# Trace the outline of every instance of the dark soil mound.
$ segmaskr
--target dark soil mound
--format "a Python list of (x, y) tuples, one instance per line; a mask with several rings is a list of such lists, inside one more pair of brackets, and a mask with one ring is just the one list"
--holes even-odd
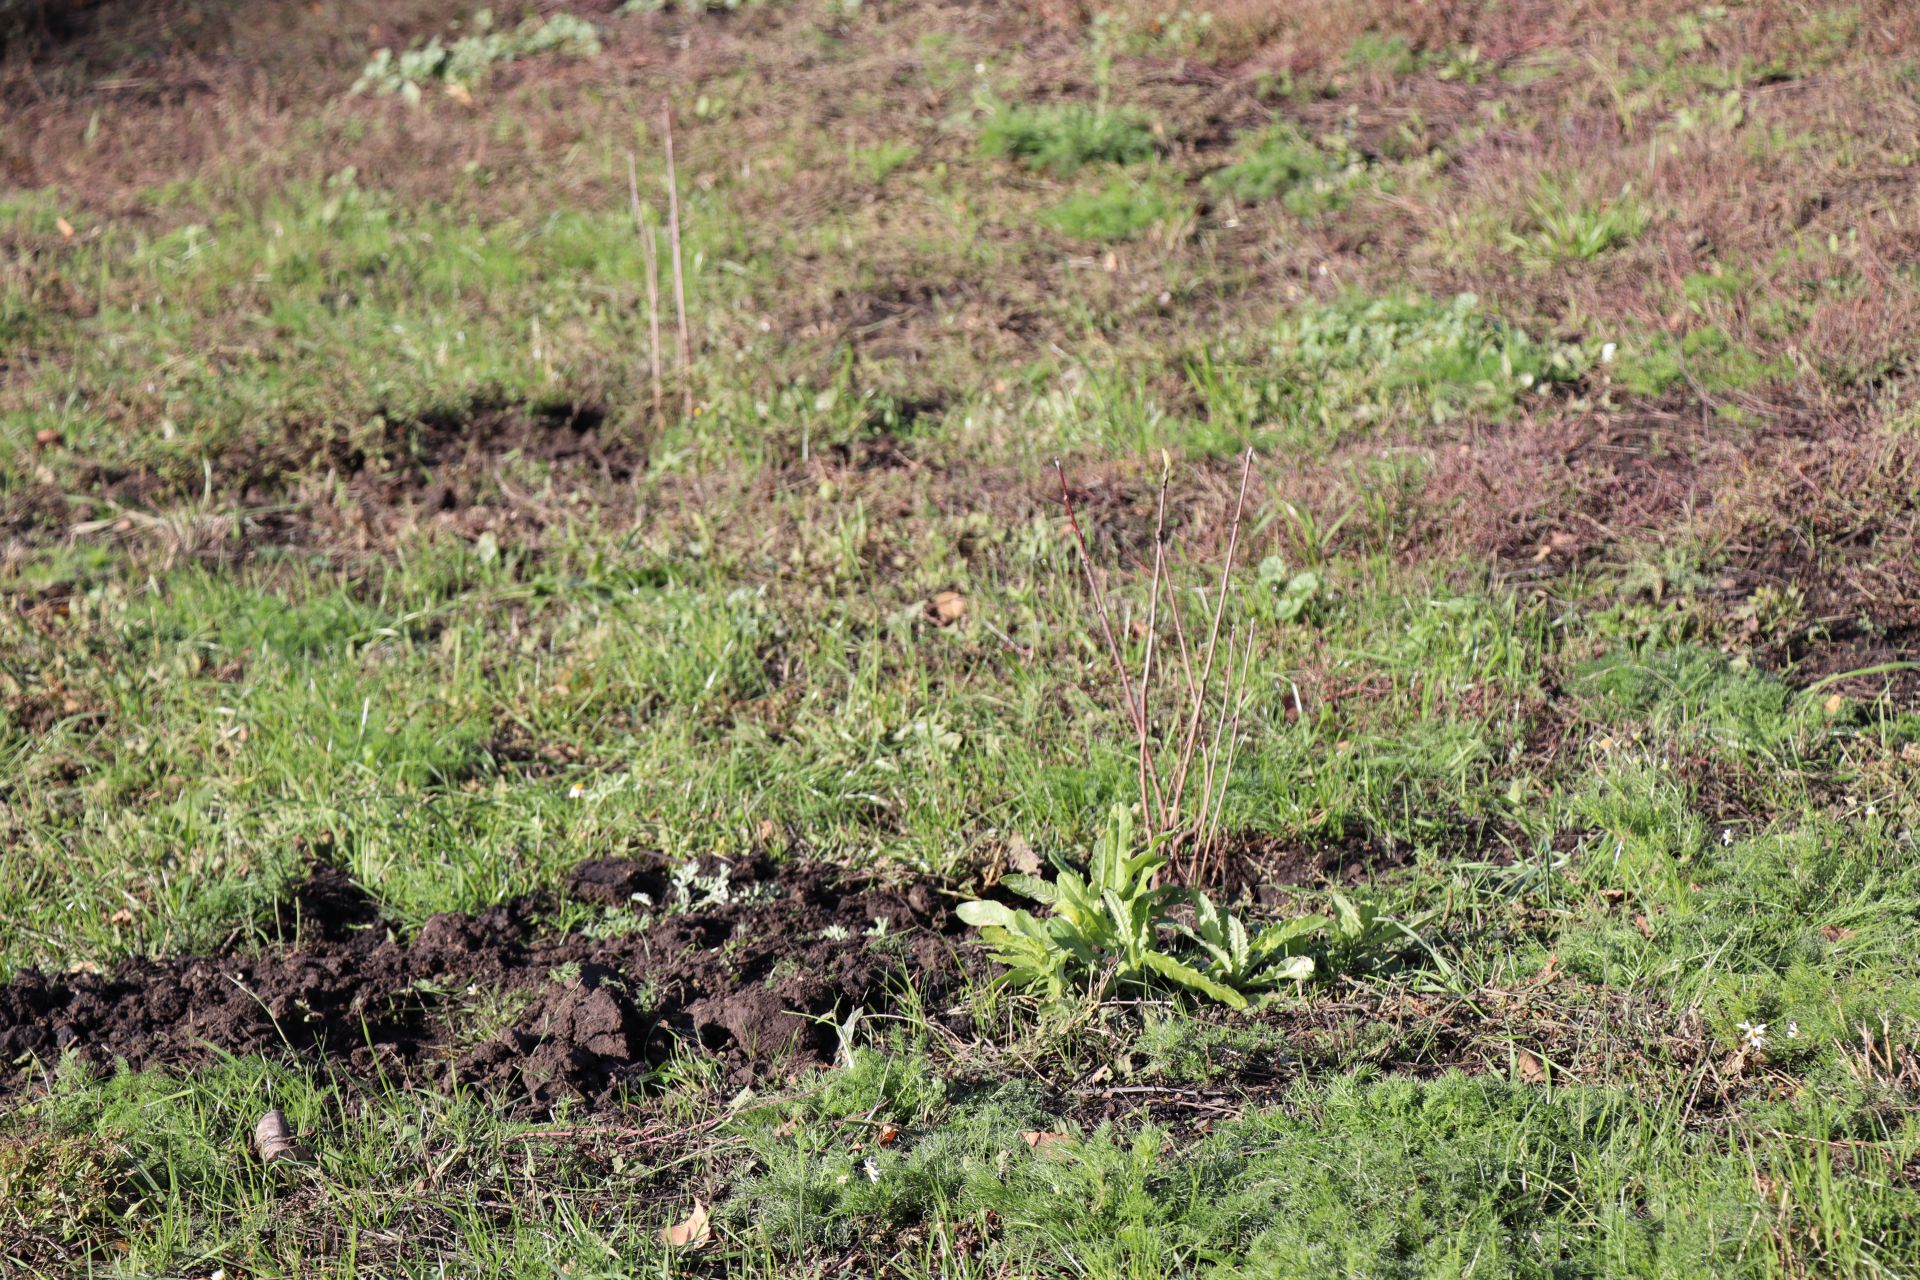
[[(368, 895), (337, 870), (323, 867), (293, 893), (281, 912), (297, 921), (300, 944), (288, 949), (126, 963), (111, 974), (23, 975), (0, 988), (0, 1063), (51, 1059), (70, 1049), (91, 1066), (193, 1064), (220, 1052), (326, 1056), (354, 1073), (458, 1079), (544, 1104), (569, 1095), (596, 1099), (643, 1078), (681, 1041), (720, 1055), (740, 1080), (824, 1061), (837, 1047), (830, 1020), (889, 1009), (906, 981), (935, 1001), (961, 972), (963, 927), (927, 884), (891, 888), (815, 867), (736, 865), (725, 882), (728, 900), (674, 912), (665, 868), (657, 862), (602, 858), (576, 869), (569, 892), (607, 909), (605, 937), (539, 934), (529, 903), (431, 918), (410, 941), (398, 938)], [(519, 1009), (508, 1027), (475, 1043), (476, 1005), (491, 998), (491, 1008)], [(635, 893), (661, 904), (650, 917)]]

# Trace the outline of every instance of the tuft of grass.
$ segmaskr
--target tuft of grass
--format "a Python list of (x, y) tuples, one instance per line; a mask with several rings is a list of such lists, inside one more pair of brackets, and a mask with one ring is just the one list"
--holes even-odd
[(1419, 51), (1405, 35), (1395, 32), (1365, 31), (1355, 37), (1347, 51), (1346, 62), (1350, 68), (1395, 78), (1410, 76), (1420, 69), (1422, 59)]
[(105, 1243), (119, 1234), (119, 1224), (141, 1209), (134, 1171), (123, 1152), (106, 1135), (95, 1133), (56, 1134), (32, 1131), (19, 1134), (0, 1134), (0, 1263), (27, 1267), (72, 1265), (76, 1260), (105, 1261)]
[(1279, 198), (1289, 210), (1301, 216), (1338, 210), (1350, 202), (1352, 189), (1365, 173), (1365, 161), (1337, 139), (1330, 145), (1320, 145), (1290, 125), (1278, 125), (1256, 136), (1243, 158), (1207, 177), (1209, 188), (1248, 202)]
[(1593, 260), (1637, 240), (1649, 224), (1651, 213), (1629, 188), (1608, 199), (1590, 200), (1577, 198), (1564, 187), (1548, 181), (1528, 202), (1526, 219), (1503, 236), (1508, 246), (1530, 264), (1542, 268)]
[(1043, 214), (1045, 224), (1073, 238), (1106, 242), (1119, 242), (1134, 239), (1178, 214), (1178, 206), (1156, 183), (1115, 176), (1096, 190), (1077, 193)]
[(1036, 105), (1004, 104), (995, 108), (982, 127), (979, 146), (986, 155), (1012, 158), (1058, 177), (1067, 177), (1090, 165), (1129, 165), (1147, 160), (1155, 154), (1154, 138), (1148, 122), (1138, 113), (1124, 109), (1097, 109), (1078, 103)]

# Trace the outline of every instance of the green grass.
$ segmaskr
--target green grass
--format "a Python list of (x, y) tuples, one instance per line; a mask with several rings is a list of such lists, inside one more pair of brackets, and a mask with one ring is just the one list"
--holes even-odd
[(1366, 171), (1365, 161), (1336, 139), (1336, 145), (1320, 145), (1292, 127), (1283, 124), (1254, 139), (1243, 158), (1209, 176), (1208, 186), (1244, 201), (1279, 199), (1288, 210), (1303, 216), (1336, 211), (1350, 203), (1351, 189)]
[(1099, 189), (1070, 197), (1045, 215), (1045, 223), (1064, 234), (1078, 239), (1102, 241), (1122, 241), (1134, 239), (1173, 216), (1178, 207), (1150, 183), (1137, 183), (1116, 177)]
[[(548, 36), (436, 2), (366, 28), (324, 6), (121, 25), (45, 53), (0, 156), (21, 179), (0, 213), (0, 979), (287, 943), (276, 907), (320, 852), (367, 890), (402, 938), (437, 914), (526, 901), (539, 934), (635, 935), (631, 916), (563, 896), (581, 860), (657, 849), (677, 868), (714, 853), (928, 880), (941, 902), (978, 898), (1021, 855), (1079, 867), (1114, 805), (1138, 800), (1138, 750), (1050, 464), (1062, 460), (1121, 658), (1138, 672), (1170, 596), (1208, 613), (1246, 448), (1256, 451), (1222, 629), (1253, 644), (1220, 823), (1257, 874), (1214, 894), (1249, 926), (1329, 911), (1336, 886), (1384, 912), (1383, 940), (1242, 1013), (1142, 980), (1044, 1008), (982, 967), (935, 1002), (910, 981), (856, 1023), (842, 1065), (747, 1083), (689, 1040), (609, 1106), (532, 1114), (508, 1097), (315, 1057), (249, 1056), (91, 1076), (76, 1063), (0, 1063), (32, 1083), (0, 1097), (0, 1271), (33, 1275), (303, 1275), (1888, 1276), (1915, 1272), (1920, 920), (1911, 639), (1915, 295), (1889, 178), (1911, 164), (1897, 15), (1820, 7), (1601, 25), (1541, 15), (1556, 45), (1516, 57), (1510, 14), (1459, 15), (1445, 33), (1384, 10), (1274, 30), (1270, 14), (1117, 9), (1095, 25), (1008, 11), (986, 27), (927, 5), (639, 5)], [(667, 275), (665, 411), (652, 406), (643, 257), (627, 201), (629, 147), (650, 227), (664, 220), (660, 95), (673, 99), (692, 359), (681, 387)], [(537, 993), (482, 987), (448, 1009), (450, 1044), (485, 1042)], [(265, 1106), (281, 1106), (319, 1159), (302, 1171), (260, 1166), (244, 1143)], [(351, 90), (377, 46), (427, 51), (384, 64), (419, 104)], [(715, 1236), (690, 1259), (657, 1239), (701, 1199)], [(1162, 587), (1152, 588), (1160, 477), (1169, 475)], [(181, 65), (208, 68), (185, 108), (165, 97)]]
[(1154, 154), (1153, 134), (1144, 119), (1130, 110), (1094, 110), (1076, 102), (1060, 105), (998, 105), (981, 127), (980, 146), (985, 155), (1009, 157), (1063, 178), (1093, 164), (1129, 165), (1146, 160)]

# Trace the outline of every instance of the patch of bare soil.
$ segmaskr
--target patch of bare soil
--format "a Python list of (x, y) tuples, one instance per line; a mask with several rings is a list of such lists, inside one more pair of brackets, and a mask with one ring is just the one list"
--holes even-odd
[[(282, 922), (300, 938), (292, 948), (126, 963), (110, 974), (23, 975), (0, 988), (0, 1062), (49, 1061), (69, 1050), (94, 1067), (197, 1064), (219, 1052), (328, 1057), (353, 1074), (457, 1079), (541, 1106), (572, 1096), (596, 1101), (636, 1085), (680, 1043), (714, 1053), (740, 1081), (828, 1061), (838, 1047), (834, 1025), (855, 1010), (885, 1012), (905, 980), (935, 1002), (963, 971), (962, 927), (927, 883), (888, 887), (813, 866), (735, 864), (726, 879), (732, 901), (643, 916), (639, 894), (663, 903), (674, 897), (663, 862), (609, 858), (578, 867), (568, 891), (575, 899), (607, 907), (611, 936), (543, 936), (527, 903), (431, 918), (411, 939), (399, 939), (371, 898), (336, 869), (320, 868), (285, 903)], [(474, 1044), (472, 1006), (482, 992), (521, 1008), (510, 1024)]]
[[(148, 536), (157, 530), (182, 542), (179, 552), (200, 559), (242, 559), (260, 547), (296, 545), (386, 546), (421, 523), (440, 521), (471, 535), (489, 531), (528, 534), (557, 522), (584, 500), (605, 513), (619, 513), (631, 482), (646, 466), (646, 441), (608, 424), (606, 411), (598, 406), (564, 403), (548, 405), (480, 404), (393, 422), (371, 446), (332, 445), (315, 458), (289, 440), (230, 450), (215, 467), (211, 491), (217, 511), (181, 514), (179, 506), (197, 497), (207, 481), (178, 479), (143, 470), (99, 470), (83, 475), (79, 493), (66, 493), (58, 483), (29, 483), (0, 494), (0, 532), (27, 544), (84, 530), (92, 537)], [(346, 502), (336, 502), (333, 486), (314, 487), (326, 475), (344, 483)]]
[(529, 409), (486, 405), (470, 412), (434, 414), (389, 428), (386, 464), (376, 472), (362, 456), (348, 487), (363, 505), (377, 509), (409, 507), (424, 512), (452, 511), (481, 500), (490, 487), (512, 505), (511, 487), (501, 484), (502, 463), (542, 464), (580, 488), (628, 482), (645, 465), (638, 442), (603, 432), (607, 414), (598, 407), (564, 404)]
[(1412, 549), (1497, 557), (1511, 572), (1552, 574), (1623, 542), (1672, 525), (1697, 506), (1709, 504), (1719, 485), (1763, 443), (1713, 430), (1676, 400), (1580, 417), (1523, 418), (1434, 449), (1431, 472), (1421, 500), (1429, 517), (1415, 525)]
[(1246, 890), (1268, 904), (1282, 900), (1286, 889), (1326, 884), (1349, 886), (1364, 883), (1377, 874), (1410, 864), (1413, 848), (1361, 832), (1350, 832), (1335, 838), (1318, 840), (1286, 839), (1252, 833), (1227, 842), (1217, 886), (1229, 893)]

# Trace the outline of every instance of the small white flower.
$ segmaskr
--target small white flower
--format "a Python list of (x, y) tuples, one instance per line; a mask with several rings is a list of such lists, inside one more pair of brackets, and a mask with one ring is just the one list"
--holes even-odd
[(569, 788), (568, 793), (568, 798), (576, 800), (584, 798), (587, 793), (585, 786), (579, 783), (574, 783)]
[(1799, 1037), (1800, 1032), (1796, 1021), (1791, 1021), (1787, 1024), (1786, 1033), (1787, 1038), (1791, 1040)]
[(1760, 1050), (1766, 1047), (1767, 1041), (1765, 1033), (1768, 1024), (1764, 1022), (1757, 1023), (1742, 1021), (1736, 1024), (1736, 1029), (1740, 1031), (1746, 1048)]
[(863, 1170), (871, 1183), (877, 1183), (880, 1179), (880, 1172), (874, 1160), (868, 1157), (863, 1163)]
[(1724, 828), (1721, 834), (1721, 842), (1724, 847), (1731, 847), (1734, 843), (1734, 835), (1731, 828)]
[(1608, 342), (1602, 345), (1599, 361), (1603, 364), (1612, 364), (1617, 352), (1617, 345), (1613, 342)]

